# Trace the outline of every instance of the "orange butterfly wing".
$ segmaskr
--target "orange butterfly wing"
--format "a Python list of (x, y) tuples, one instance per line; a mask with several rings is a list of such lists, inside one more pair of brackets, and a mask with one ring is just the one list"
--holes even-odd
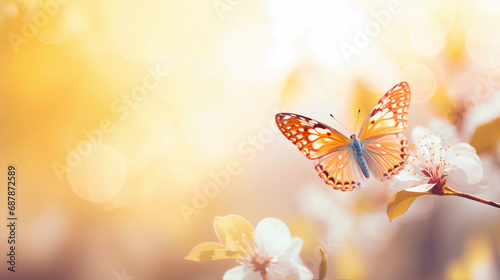
[(399, 133), (407, 127), (407, 119), (411, 95), (409, 85), (405, 82), (401, 82), (388, 91), (375, 106), (363, 124), (360, 132), (359, 137), (363, 145), (362, 153), (371, 174), (381, 180), (389, 179), (403, 170), (409, 155), (408, 141), (405, 136)]
[(401, 82), (396, 85), (385, 94), (375, 106), (369, 115), (365, 120), (362, 126), (358, 137), (362, 141), (366, 141), (389, 134), (392, 134), (402, 132), (407, 126), (407, 119), (411, 95), (409, 86), (407, 82)]
[(401, 172), (404, 168), (409, 155), (408, 139), (402, 134), (398, 133), (396, 134), (392, 134), (380, 137), (370, 142), (368, 142), (363, 145), (362, 154), (368, 166), (370, 173), (382, 181), (389, 179)]
[(347, 148), (350, 141), (349, 139), (336, 130), (328, 126), (317, 121), (304, 116), (288, 113), (278, 113), (275, 118), (278, 127), (285, 137), (298, 147), (301, 152), (309, 159), (317, 159), (335, 151)]
[(315, 167), (320, 177), (324, 179), (324, 181), (335, 189), (345, 191), (351, 191), (363, 188), (363, 176), (360, 168), (357, 162), (356, 156), (354, 152), (351, 148), (347, 148), (347, 149), (336, 151), (322, 158), (315, 161)]
[(362, 187), (360, 180), (362, 175), (357, 165), (353, 150), (349, 147), (350, 139), (334, 129), (317, 121), (301, 115), (286, 113), (281, 113), (276, 115), (276, 122), (280, 130), (285, 136), (289, 140), (298, 147), (301, 152), (309, 159), (316, 159), (315, 163), (315, 167), (319, 175), (325, 182), (333, 187), (344, 191), (358, 189)]

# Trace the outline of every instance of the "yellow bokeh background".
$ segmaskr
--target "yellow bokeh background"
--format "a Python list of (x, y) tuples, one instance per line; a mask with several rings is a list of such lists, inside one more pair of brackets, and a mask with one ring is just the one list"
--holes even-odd
[[(476, 133), (480, 127), (500, 117), (498, 97), (500, 56), (500, 5), (494, 1), (449, 0), (433, 1), (316, 1), (252, 0), (168, 1), (0, 0), (0, 177), (6, 186), (8, 165), (17, 169), (17, 273), (7, 271), (8, 233), (6, 229), (7, 205), (0, 203), (0, 279), (118, 279), (125, 274), (140, 279), (221, 279), (224, 272), (238, 263), (227, 261), (195, 263), (183, 259), (197, 243), (218, 240), (213, 230), (213, 218), (238, 213), (255, 226), (265, 217), (277, 217), (287, 223), (293, 235), (304, 239), (303, 261), (317, 275), (320, 245), (329, 257), (331, 279), (458, 279), (496, 279), (500, 277), (498, 225), (499, 210), (457, 198), (426, 197), (415, 203), (407, 214), (390, 223), (384, 211), (392, 192), (386, 183), (371, 181), (364, 190), (346, 194), (331, 189), (317, 176), (312, 164), (277, 131), (273, 115), (283, 111), (303, 114), (326, 123), (347, 134), (352, 131), (360, 108), (360, 124), (380, 97), (397, 82), (408, 81), (413, 92), (407, 137), (415, 126), (426, 126), (432, 118), (445, 119), (455, 126), (462, 142), (471, 142), (478, 150), (491, 185), (484, 198), (500, 201), (498, 136), (485, 142)], [(333, 113), (348, 131), (328, 116)], [(0, 199), (6, 201), (7, 192), (4, 187)], [(484, 262), (473, 270), (475, 261)]]

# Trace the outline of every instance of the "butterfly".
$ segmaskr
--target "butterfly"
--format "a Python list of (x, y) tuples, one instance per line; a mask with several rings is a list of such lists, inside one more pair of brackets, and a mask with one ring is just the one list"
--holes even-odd
[(372, 175), (382, 181), (389, 179), (403, 170), (409, 155), (408, 139), (401, 133), (407, 126), (407, 119), (411, 95), (410, 89), (407, 82), (401, 82), (396, 85), (383, 96), (375, 106), (365, 120), (358, 134), (353, 134), (348, 137), (327, 125), (307, 117), (291, 113), (279, 113), (275, 116), (276, 124), (285, 137), (298, 147), (301, 152), (309, 159), (315, 160), (315, 168), (321, 178), (335, 189), (345, 191), (350, 191), (362, 188), (364, 179)]

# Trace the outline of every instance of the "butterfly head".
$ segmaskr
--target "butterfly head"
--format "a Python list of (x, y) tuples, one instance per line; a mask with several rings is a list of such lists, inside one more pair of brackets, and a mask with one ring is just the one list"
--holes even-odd
[(356, 138), (356, 134), (352, 134), (350, 137), (351, 141), (352, 140)]

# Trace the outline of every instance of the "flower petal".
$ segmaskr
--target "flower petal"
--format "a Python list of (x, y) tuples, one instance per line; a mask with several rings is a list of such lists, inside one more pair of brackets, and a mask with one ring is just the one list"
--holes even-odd
[(280, 253), (280, 254), (276, 256), (276, 258), (278, 262), (285, 261), (293, 261), (300, 257), (299, 256), (303, 246), (303, 242), (301, 238), (297, 237), (293, 237), (295, 238), (292, 238), (287, 248)]
[(204, 261), (224, 259), (238, 259), (237, 254), (224, 248), (221, 244), (213, 242), (205, 242), (199, 244), (192, 249), (189, 254), (185, 258), (186, 260), (199, 261)]
[(310, 280), (313, 278), (313, 273), (305, 266), (301, 264), (296, 264), (297, 273), (295, 273), (299, 276), (295, 279), (299, 279)]
[(265, 218), (258, 224), (255, 230), (255, 241), (258, 247), (262, 250), (266, 251), (269, 257), (273, 257), (276, 256), (283, 251), (288, 248), (291, 241), (291, 237), (290, 232), (288, 228), (285, 223), (278, 219), (274, 218)]
[(425, 137), (432, 134), (431, 130), (425, 127), (420, 126), (416, 126), (412, 131), (412, 141), (413, 143), (417, 143), (423, 139)]
[(242, 242), (245, 237), (248, 241), (251, 241), (253, 230), (252, 226), (242, 217), (237, 215), (229, 215), (224, 217), (216, 217), (214, 220), (214, 227), (217, 235), (219, 239), (226, 249), (236, 252), (239, 252), (241, 247), (245, 247), (246, 242)]
[[(474, 194), (482, 193), (486, 191), (489, 187), (489, 183), (486, 177), (482, 171), (482, 169), (476, 172), (476, 174), (473, 173), (474, 167), (466, 171), (458, 168), (456, 168), (447, 178), (447, 185), (458, 191), (463, 192)], [(471, 182), (475, 180), (477, 182)], [(479, 179), (479, 174), (481, 174)]]
[(246, 270), (244, 266), (238, 266), (226, 271), (223, 277), (223, 280), (262, 280), (262, 278), (259, 272), (256, 272), (252, 270), (247, 269)]
[(434, 184), (422, 184), (409, 188), (405, 189), (405, 191), (419, 193), (426, 193), (436, 185)]
[(456, 158), (456, 157), (461, 156), (469, 157), (480, 163), (480, 159), (479, 156), (477, 156), (475, 148), (470, 145), (471, 144), (465, 143), (458, 143), (460, 144), (453, 145), (449, 150), (449, 154), (447, 158), (448, 163), (449, 162), (453, 162)]
[(417, 179), (414, 174), (411, 173), (410, 170), (406, 169), (404, 170), (398, 174), (396, 176), (397, 179), (403, 181), (412, 181), (417, 180)]
[(302, 263), (294, 262), (278, 262), (277, 264), (269, 267), (267, 271), (269, 280), (297, 279), (304, 280), (311, 280), (313, 277), (313, 273), (306, 268)]
[[(397, 191), (404, 189), (414, 186), (423, 182), (424, 181), (420, 178), (424, 176), (420, 170), (416, 170), (411, 166), (407, 166), (407, 167), (393, 178), (390, 183), (390, 188), (394, 190), (399, 190)], [(420, 177), (418, 176), (416, 175), (420, 175)]]
[(478, 182), (482, 179), (483, 175), (483, 169), (479, 161), (479, 163), (473, 158), (467, 156), (463, 156), (459, 155), (454, 161), (451, 166), (452, 172), (448, 175), (447, 179), (452, 180), (458, 182), (462, 185), (469, 185), (474, 184)]
[(312, 279), (313, 275), (307, 268), (308, 267), (303, 266), (302, 261), (299, 255), (302, 249), (303, 243), (302, 239), (294, 236), (289, 243), (288, 247), (285, 249), (278, 255), (274, 259), (276, 264), (272, 266), (268, 269), (269, 280), (277, 279)]
[(440, 139), (444, 139), (443, 145), (447, 146), (449, 145), (453, 145), (459, 142), (459, 139), (456, 127), (454, 126), (450, 123), (444, 120), (440, 119), (433, 119), (429, 122), (428, 126), (432, 134), (437, 135)]
[(267, 273), (269, 277), (269, 280), (297, 279), (304, 280), (311, 280), (314, 276), (312, 272), (308, 268), (301, 264), (295, 263), (286, 263), (278, 266), (274, 266), (267, 270)]

